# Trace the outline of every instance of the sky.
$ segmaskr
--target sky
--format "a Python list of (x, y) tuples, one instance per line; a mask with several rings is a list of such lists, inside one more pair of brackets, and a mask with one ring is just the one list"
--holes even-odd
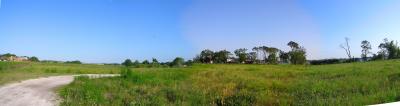
[(400, 40), (400, 0), (395, 0), (0, 0), (0, 54), (7, 53), (12, 53), (22, 56), (36, 56), (43, 60), (80, 60), (87, 63), (119, 63), (126, 59), (142, 60), (156, 58), (162, 61), (170, 61), (177, 57), (182, 57), (186, 59), (191, 59), (203, 49), (219, 50), (224, 49), (232, 51), (238, 48), (251, 48), (262, 45), (275, 47), (288, 51), (289, 49), (286, 44), (290, 41), (295, 41), (307, 48), (307, 59), (346, 58), (346, 53), (338, 46), (344, 42), (344, 37), (349, 37), (352, 53), (356, 57), (360, 57), (360, 41), (365, 40), (370, 41), (373, 47), (372, 52), (377, 52), (379, 43), (385, 38), (393, 40)]

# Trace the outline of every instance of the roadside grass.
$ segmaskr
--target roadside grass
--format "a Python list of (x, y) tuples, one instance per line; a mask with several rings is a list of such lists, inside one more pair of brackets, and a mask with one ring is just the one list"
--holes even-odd
[(50, 63), (45, 63), (23, 62), (0, 62), (0, 85), (13, 82), (29, 79), (40, 77), (52, 76), (59, 75), (80, 74), (108, 74), (119, 73), (120, 66), (116, 66), (96, 65), (88, 65), (72, 64)]
[(238, 105), (242, 106), (257, 105), (298, 105), (302, 106), (319, 105), (366, 105), (398, 101), (400, 101), (400, 67), (399, 60), (391, 60), (387, 61), (380, 61), (361, 63), (355, 63), (328, 65), (310, 66), (280, 65), (249, 65), (197, 64), (189, 68), (161, 68), (117, 69), (122, 75), (122, 77), (91, 79), (83, 77), (79, 77), (71, 84), (60, 89), (59, 93), (64, 100), (61, 104), (66, 106), (73, 105), (100, 105), (104, 106), (119, 105), (210, 105), (223, 106)]

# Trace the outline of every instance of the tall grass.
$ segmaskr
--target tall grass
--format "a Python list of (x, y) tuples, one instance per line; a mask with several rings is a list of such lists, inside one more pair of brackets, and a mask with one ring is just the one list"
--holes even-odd
[(398, 60), (392, 60), (390, 61), (383, 61), (363, 63), (356, 63), (329, 65), (313, 66), (273, 65), (211, 65), (197, 64), (190, 68), (169, 68), (147, 69), (120, 69), (121, 77), (96, 79), (90, 80), (83, 78), (78, 78), (71, 84), (61, 89), (60, 94), (65, 100), (61, 105), (101, 105), (105, 106), (114, 105), (214, 105), (219, 106), (238, 105), (242, 106), (251, 105), (302, 105), (306, 106), (313, 105), (364, 105), (398, 101), (400, 100), (400, 65)]

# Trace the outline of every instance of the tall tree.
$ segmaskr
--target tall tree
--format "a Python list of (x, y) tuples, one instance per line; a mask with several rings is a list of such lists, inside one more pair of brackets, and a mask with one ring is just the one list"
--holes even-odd
[(361, 56), (364, 61), (367, 61), (368, 54), (372, 53), (370, 52), (371, 48), (372, 50), (370, 42), (366, 40), (365, 40), (361, 42), (362, 53)]
[(345, 44), (341, 44), (340, 47), (345, 50), (346, 54), (350, 60), (354, 60), (353, 59), (351, 55), (351, 52), (349, 42), (350, 39), (347, 37), (345, 39)]
[(289, 52), (290, 58), (291, 63), (294, 64), (306, 64), (307, 60), (306, 59), (306, 52), (305, 48), (300, 47), (300, 48), (294, 51)]
[(208, 49), (204, 50), (200, 53), (200, 61), (203, 63), (213, 63), (212, 59), (213, 61), (213, 58), (214, 52)]
[(245, 62), (247, 58), (246, 55), (247, 57), (247, 52), (246, 54), (247, 49), (245, 48), (239, 48), (241, 49), (236, 49), (234, 52), (237, 57), (238, 57), (238, 61), (241, 63), (245, 63)]
[(288, 53), (289, 55), (289, 59), (292, 65), (293, 64), (306, 64), (307, 61), (306, 56), (306, 52), (305, 48), (304, 48), (300, 46), (299, 45), (298, 43), (291, 41), (288, 44), (288, 46), (292, 48), (292, 50)]

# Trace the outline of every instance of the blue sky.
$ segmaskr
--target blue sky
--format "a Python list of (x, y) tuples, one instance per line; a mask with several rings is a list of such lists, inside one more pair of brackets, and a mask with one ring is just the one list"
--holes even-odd
[(334, 58), (347, 57), (339, 45), (344, 42), (344, 37), (350, 37), (353, 56), (360, 56), (360, 41), (365, 40), (370, 40), (373, 46), (373, 52), (377, 51), (377, 45), (386, 37), (393, 40), (400, 40), (400, 1), (396, 0), (274, 0), (0, 0), (0, 53), (14, 53), (18, 55), (36, 56), (41, 59), (60, 60), (79, 60), (90, 63), (120, 62), (127, 58), (142, 60), (146, 59), (157, 58), (162, 61), (169, 61), (178, 56), (190, 59), (203, 49), (210, 49), (214, 50), (225, 49), (232, 51), (237, 48), (249, 48), (262, 45), (278, 47), (284, 50), (288, 50), (286, 43), (292, 40), (298, 42), (308, 49), (308, 59)]

